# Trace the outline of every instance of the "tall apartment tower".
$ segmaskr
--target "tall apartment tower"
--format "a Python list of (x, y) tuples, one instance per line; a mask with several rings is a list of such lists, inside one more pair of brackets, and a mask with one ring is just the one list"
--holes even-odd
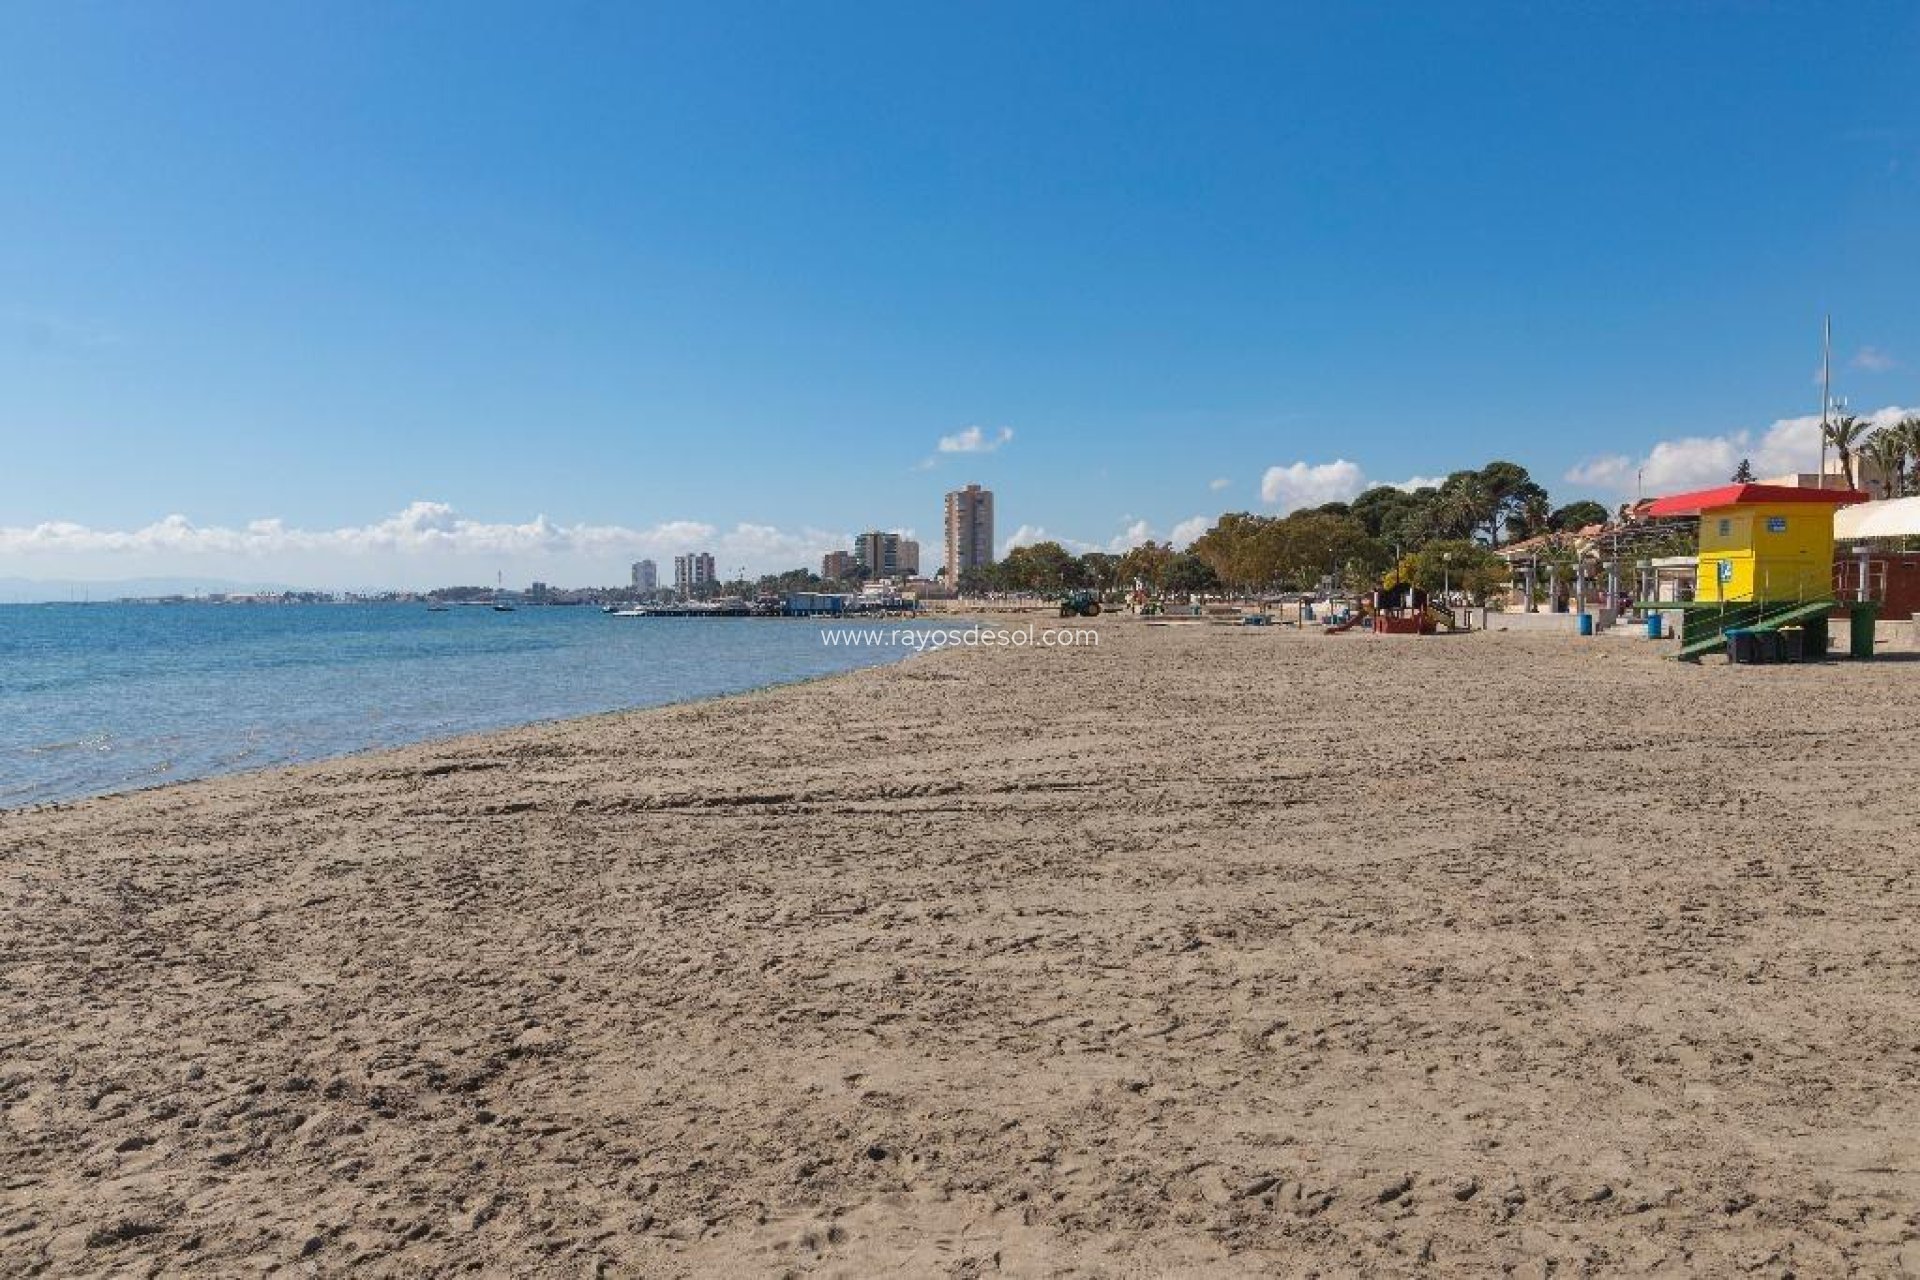
[(657, 564), (652, 559), (643, 559), (633, 564), (631, 570), (631, 585), (635, 591), (643, 594), (657, 591)]
[(705, 593), (716, 581), (715, 562), (713, 554), (702, 552), (675, 557), (675, 592), (682, 597), (698, 596)]
[(957, 584), (961, 573), (993, 563), (993, 494), (977, 484), (969, 484), (965, 489), (949, 492), (945, 499), (945, 533), (947, 582)]
[(901, 574), (910, 577), (918, 577), (920, 572), (920, 546), (917, 540), (901, 537), (898, 546), (898, 567)]
[(858, 535), (853, 541), (853, 558), (864, 571), (864, 575), (868, 580), (892, 579), (904, 572), (900, 563), (901, 538), (897, 534), (878, 531), (870, 531)]

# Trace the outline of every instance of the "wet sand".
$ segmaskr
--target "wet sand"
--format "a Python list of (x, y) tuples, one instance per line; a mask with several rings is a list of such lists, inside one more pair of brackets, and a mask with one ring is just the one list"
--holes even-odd
[(949, 652), (809, 685), (0, 816), (0, 1274), (679, 1275), (1086, 1275), (1920, 1273), (1920, 662), (1683, 668), (1643, 641), (1497, 635), (1407, 640), (1214, 627), (1158, 628), (1102, 619), (1099, 649)]

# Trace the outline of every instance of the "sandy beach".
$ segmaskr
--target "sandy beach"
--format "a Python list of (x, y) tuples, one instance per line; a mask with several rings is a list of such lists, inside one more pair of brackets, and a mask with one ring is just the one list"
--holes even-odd
[(950, 651), (822, 682), (0, 816), (0, 1274), (32, 1274), (1053, 1275), (1920, 1274), (1920, 719), (1920, 664), (1905, 660), (1762, 669), (1675, 665), (1644, 642), (1492, 634), (1412, 640), (1222, 627), (1159, 627), (1103, 619), (1098, 649)]

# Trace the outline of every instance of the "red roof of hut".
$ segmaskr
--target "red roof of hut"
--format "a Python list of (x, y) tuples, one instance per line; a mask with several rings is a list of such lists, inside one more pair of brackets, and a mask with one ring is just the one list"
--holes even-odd
[(1803, 503), (1845, 506), (1868, 501), (1869, 495), (1862, 491), (1796, 487), (1784, 485), (1734, 483), (1707, 489), (1661, 497), (1648, 502), (1641, 514), (1648, 516), (1677, 516), (1694, 515), (1709, 509), (1746, 505)]

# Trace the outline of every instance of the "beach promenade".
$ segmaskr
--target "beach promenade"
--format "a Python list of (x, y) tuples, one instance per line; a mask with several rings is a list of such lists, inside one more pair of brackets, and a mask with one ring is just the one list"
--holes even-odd
[(817, 683), (0, 816), (0, 1274), (684, 1275), (1140, 1275), (1920, 1273), (1920, 666), (1906, 661), (1753, 669), (1672, 664), (1643, 642), (1490, 634), (1412, 640), (1101, 620), (1098, 648), (949, 651)]

